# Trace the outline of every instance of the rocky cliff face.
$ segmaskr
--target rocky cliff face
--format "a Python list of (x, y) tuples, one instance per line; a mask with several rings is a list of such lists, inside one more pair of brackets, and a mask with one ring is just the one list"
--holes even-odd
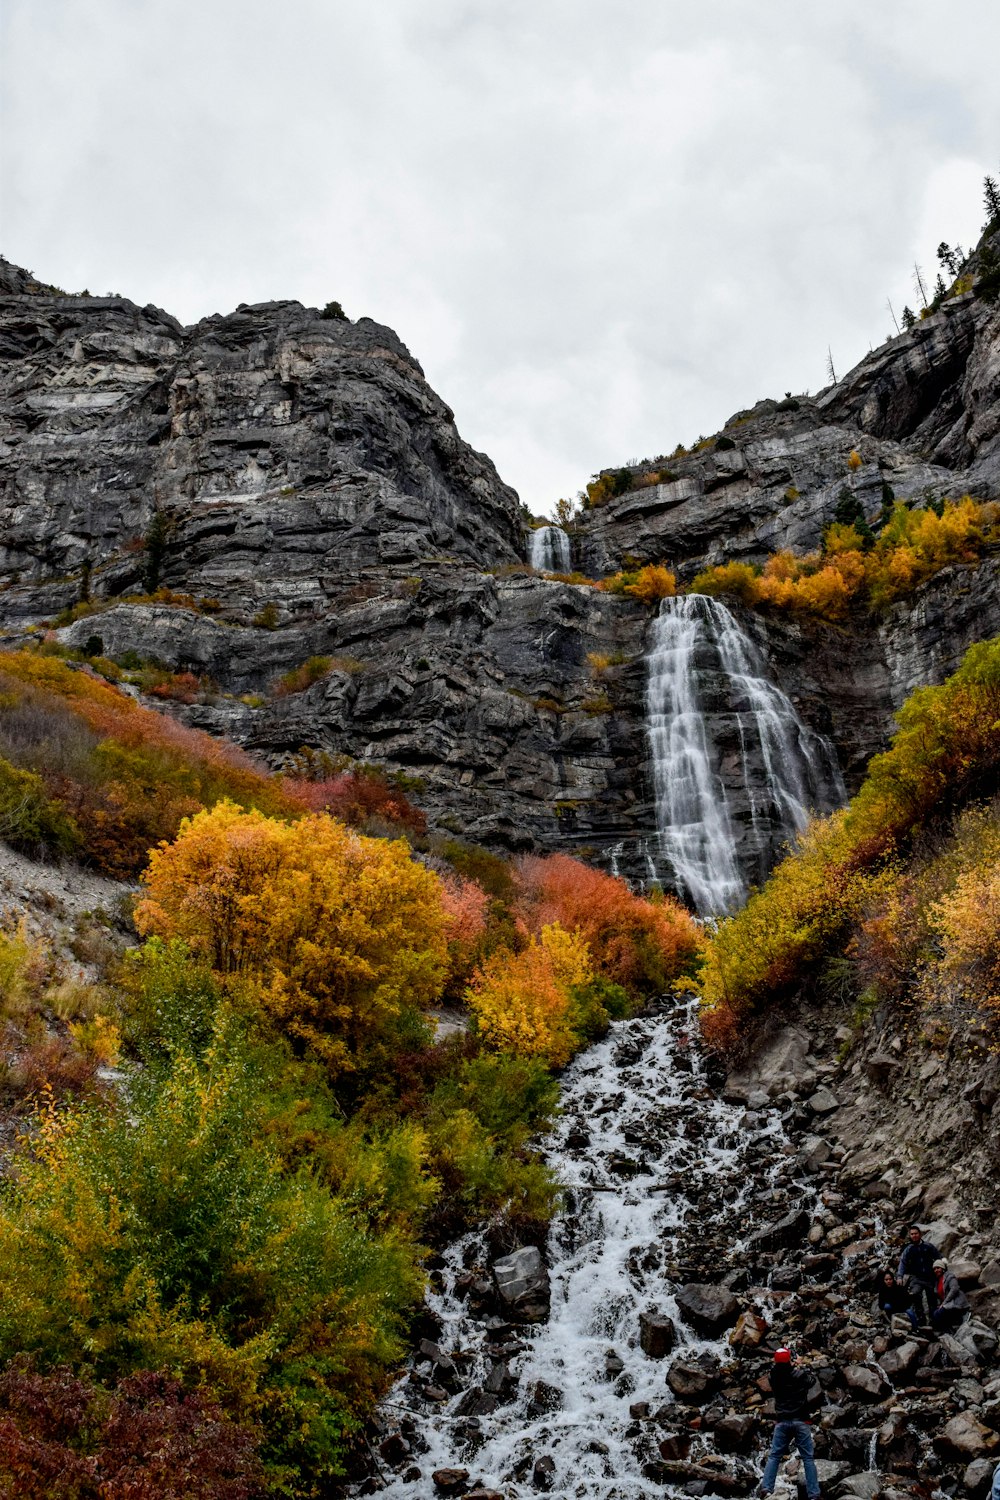
[[(648, 612), (630, 600), (524, 573), (525, 535), (516, 496), (458, 435), (451, 414), (393, 332), (366, 319), (353, 323), (286, 302), (244, 308), (185, 329), (165, 313), (118, 298), (67, 297), (0, 263), (0, 623), (10, 644), (83, 599), (96, 611), (56, 631), (65, 644), (122, 658), (129, 653), (213, 679), (212, 700), (175, 710), (281, 764), (306, 745), (420, 775), (426, 812), (441, 825), (496, 846), (568, 848), (645, 879), (655, 822), (644, 704)], [(1000, 316), (966, 295), (878, 351), (821, 398), (762, 404), (727, 427), (726, 441), (673, 461), (675, 479), (636, 490), (586, 514), (574, 542), (577, 562), (597, 575), (627, 556), (673, 561), (689, 572), (706, 560), (814, 545), (846, 485), (873, 514), (890, 484), (897, 495), (1000, 494)], [(946, 676), (968, 642), (1000, 631), (1000, 587), (995, 560), (943, 573), (882, 618), (839, 629), (802, 622), (743, 619), (807, 724), (834, 739), (850, 786), (889, 733), (892, 713), (912, 686)], [(317, 654), (335, 658), (331, 675), (295, 696), (266, 696), (278, 676)], [(854, 472), (845, 463), (854, 448), (865, 462)], [(172, 603), (148, 598), (158, 584)]]

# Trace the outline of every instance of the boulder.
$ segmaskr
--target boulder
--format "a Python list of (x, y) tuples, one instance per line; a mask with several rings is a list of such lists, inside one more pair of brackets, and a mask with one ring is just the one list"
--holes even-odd
[(493, 1263), (492, 1273), (497, 1295), (505, 1315), (514, 1322), (525, 1323), (543, 1322), (548, 1316), (550, 1305), (550, 1285), (549, 1274), (539, 1250), (533, 1246), (525, 1246)]
[(439, 1493), (446, 1496), (464, 1494), (469, 1480), (469, 1473), (468, 1469), (450, 1468), (443, 1468), (432, 1472), (432, 1482)]
[(967, 1289), (979, 1283), (982, 1273), (982, 1269), (976, 1261), (962, 1257), (955, 1256), (950, 1261), (950, 1268), (963, 1288)]
[(908, 1340), (898, 1347), (887, 1351), (879, 1357), (878, 1364), (894, 1385), (904, 1385), (916, 1365), (921, 1353), (921, 1346), (911, 1340)]
[(965, 1469), (962, 1480), (963, 1486), (969, 1495), (975, 1500), (982, 1500), (990, 1488), (995, 1464), (993, 1460), (984, 1457), (972, 1460)]
[(716, 1446), (721, 1453), (734, 1454), (748, 1454), (753, 1449), (756, 1426), (756, 1418), (750, 1413), (729, 1413), (715, 1424), (714, 1435)]
[(755, 1253), (799, 1246), (807, 1234), (811, 1218), (805, 1209), (798, 1209), (772, 1224), (755, 1231), (747, 1238), (745, 1254), (749, 1260), (753, 1260)]
[(694, 1360), (678, 1359), (673, 1362), (666, 1375), (666, 1383), (679, 1399), (695, 1404), (702, 1404), (710, 1398), (720, 1384), (720, 1375), (705, 1368)]
[(728, 1342), (735, 1349), (745, 1352), (755, 1349), (759, 1346), (766, 1334), (768, 1326), (765, 1319), (752, 1311), (747, 1310), (740, 1314), (736, 1324), (729, 1335)]
[(639, 1340), (642, 1351), (650, 1358), (659, 1359), (664, 1357), (672, 1351), (676, 1342), (676, 1327), (672, 1319), (667, 1315), (652, 1311), (647, 1311), (640, 1314), (639, 1321)]
[(807, 1106), (815, 1116), (824, 1117), (832, 1113), (840, 1107), (840, 1102), (832, 1092), (825, 1085), (821, 1085), (807, 1100)]
[(541, 1491), (549, 1491), (554, 1481), (556, 1469), (555, 1460), (549, 1455), (544, 1455), (535, 1462), (532, 1471), (532, 1477), (531, 1481), (534, 1488)]
[(706, 1283), (689, 1283), (680, 1289), (676, 1295), (677, 1306), (684, 1320), (696, 1330), (709, 1336), (717, 1336), (736, 1322), (739, 1314), (739, 1305), (735, 1296), (724, 1287)]
[(968, 1460), (983, 1458), (994, 1453), (1000, 1444), (1000, 1439), (994, 1431), (983, 1424), (970, 1411), (962, 1411), (950, 1419), (936, 1436), (935, 1445), (942, 1454)]
[(882, 1489), (882, 1477), (878, 1472), (853, 1473), (844, 1478), (836, 1488), (835, 1493), (839, 1500), (848, 1500), (848, 1497), (856, 1497), (856, 1500), (872, 1500)]
[(889, 1386), (882, 1372), (867, 1364), (853, 1363), (845, 1366), (843, 1373), (844, 1379), (854, 1399), (866, 1402), (878, 1401), (888, 1392)]

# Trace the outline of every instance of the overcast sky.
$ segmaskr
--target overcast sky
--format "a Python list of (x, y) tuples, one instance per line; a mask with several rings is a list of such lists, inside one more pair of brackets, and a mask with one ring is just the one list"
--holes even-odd
[(2, 0), (0, 249), (47, 281), (154, 302), (186, 321), (266, 298), (339, 299), (351, 317), (367, 315), (394, 326), (455, 412), (462, 436), (487, 453), (536, 513), (578, 490), (597, 468), (660, 453), (717, 429), (729, 414), (763, 396), (824, 386), (828, 345), (840, 374), (891, 330), (886, 301), (911, 302), (914, 258), (933, 280), (938, 241), (975, 241), (982, 223), (982, 174), (1000, 172), (1000, 5), (980, 0), (951, 20), (936, 0), (683, 0)]

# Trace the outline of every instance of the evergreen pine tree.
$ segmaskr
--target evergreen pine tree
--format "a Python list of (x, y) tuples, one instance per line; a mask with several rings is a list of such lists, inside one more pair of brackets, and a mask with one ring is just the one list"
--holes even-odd
[(986, 228), (990, 227), (1000, 216), (1000, 186), (992, 176), (988, 175), (984, 177), (984, 201), (987, 218)]

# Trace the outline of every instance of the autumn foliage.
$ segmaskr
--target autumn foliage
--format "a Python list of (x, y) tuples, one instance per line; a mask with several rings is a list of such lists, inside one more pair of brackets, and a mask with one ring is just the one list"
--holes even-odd
[(153, 851), (142, 879), (147, 892), (135, 915), (140, 932), (183, 941), (235, 990), (249, 984), (274, 1022), (316, 1051), (332, 1069), (350, 1068), (373, 1039), (384, 1036), (404, 1008), (422, 1008), (441, 992), (447, 959), (446, 922), (438, 877), (413, 860), (407, 844), (364, 837), (321, 813), (290, 823), (223, 803), (184, 822), (176, 840)]
[[(0, 656), (0, 819), (3, 815), (4, 786), (10, 786), (12, 771), (35, 777), (27, 800), (19, 789), (16, 805), (33, 821), (20, 825), (21, 841), (62, 852), (76, 851), (100, 871), (122, 878), (137, 874), (152, 843), (174, 836), (183, 818), (224, 797), (270, 812), (288, 814), (302, 805), (287, 796), (278, 779), (259, 769), (235, 747), (142, 706), (118, 688), (89, 671), (37, 652), (17, 651)], [(2, 834), (18, 843), (18, 828)]]
[(652, 900), (636, 895), (625, 882), (565, 855), (523, 857), (517, 864), (517, 915), (531, 933), (538, 934), (548, 925), (557, 924), (580, 935), (587, 944), (597, 973), (635, 995), (662, 992), (693, 959), (699, 947), (699, 930), (687, 911), (672, 897)]
[[(722, 922), (708, 942), (698, 984), (706, 1006), (703, 1023), (707, 1038), (723, 1047), (735, 1045), (745, 1015), (798, 984), (818, 961), (860, 941), (873, 971), (893, 964), (904, 974), (910, 961), (901, 949), (904, 932), (917, 932), (915, 917), (937, 894), (932, 888), (912, 901), (913, 888), (900, 887), (898, 869), (915, 833), (946, 827), (971, 799), (994, 793), (1000, 773), (1000, 639), (971, 647), (958, 671), (942, 685), (915, 691), (897, 715), (898, 728), (888, 751), (872, 760), (864, 783), (848, 808), (812, 825), (793, 854), (784, 860), (740, 912)], [(960, 909), (968, 914), (970, 934), (985, 930), (991, 908), (990, 885), (979, 874), (958, 883), (952, 896), (941, 901), (937, 922), (958, 963), (972, 960), (960, 942)]]
[(257, 1434), (232, 1422), (207, 1393), (187, 1391), (167, 1375), (145, 1371), (127, 1378), (113, 1391), (102, 1390), (63, 1367), (42, 1374), (21, 1358), (0, 1375), (0, 1484), (5, 1492), (22, 1500), (253, 1500), (264, 1493), (263, 1470), (256, 1452)]
[(855, 525), (836, 522), (826, 529), (822, 551), (800, 557), (787, 550), (773, 555), (763, 567), (733, 561), (707, 569), (693, 578), (689, 591), (711, 595), (732, 594), (748, 606), (809, 613), (834, 622), (843, 620), (854, 607), (883, 608), (910, 591), (947, 565), (974, 562), (988, 546), (1000, 539), (1000, 508), (967, 497), (945, 503), (941, 509), (912, 509), (900, 501), (895, 504), (876, 538), (864, 537)]

